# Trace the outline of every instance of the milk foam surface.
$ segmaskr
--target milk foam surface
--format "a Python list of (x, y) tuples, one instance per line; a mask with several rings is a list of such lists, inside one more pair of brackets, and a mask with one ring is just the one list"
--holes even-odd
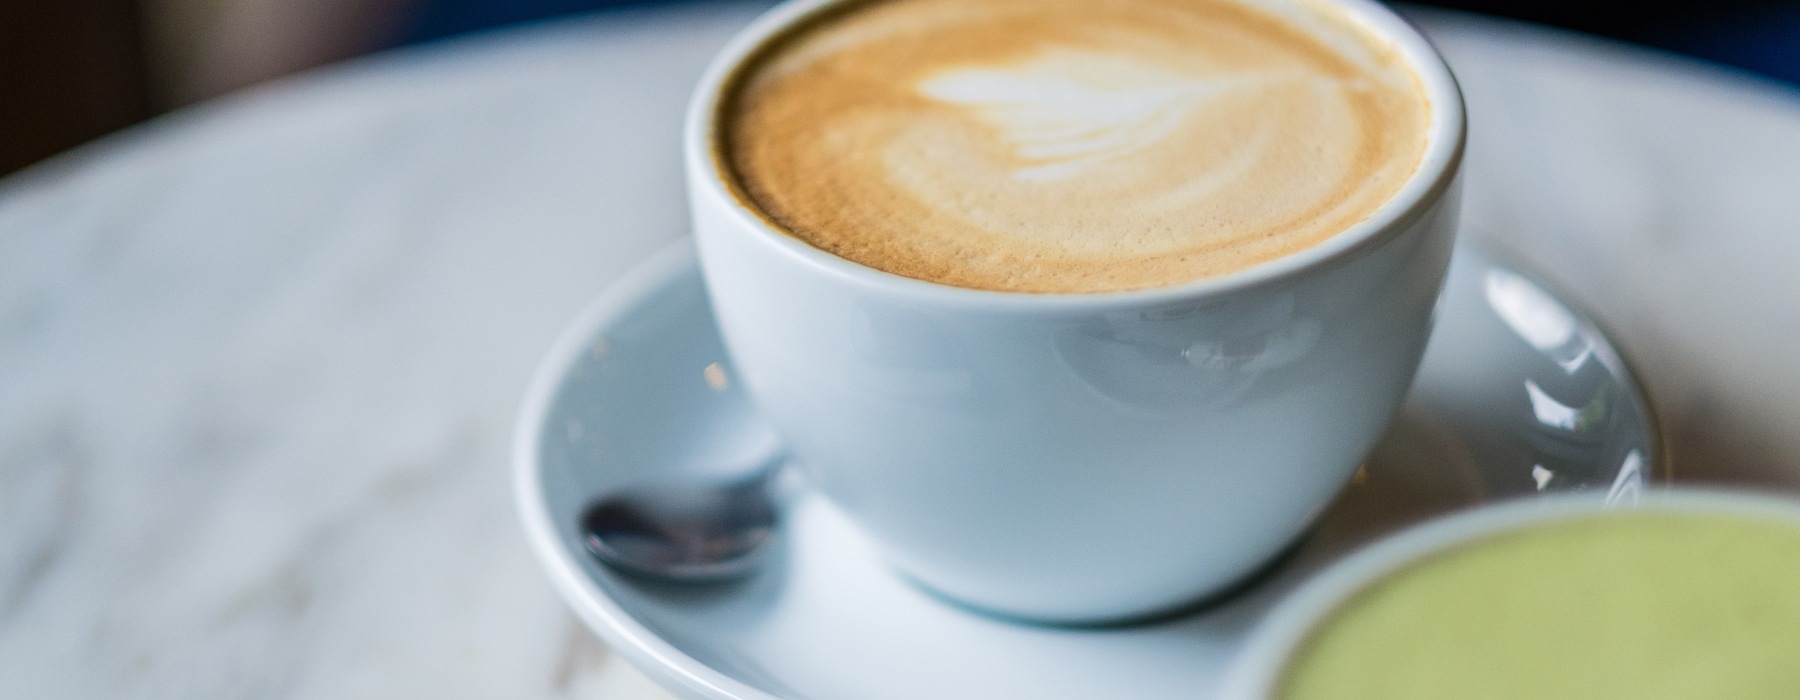
[(1261, 7), (1225, 0), (889, 0), (858, 5), (803, 27), (753, 60), (728, 93), (721, 112), (721, 157), (741, 195), (779, 227), (818, 248), (877, 269), (960, 287), (1027, 292), (1100, 292), (1168, 286), (1241, 269), (1311, 247), (1373, 214), (1415, 172), (1424, 150), (1429, 109), (1417, 79), (1396, 52), (1329, 11), (1289, 5)]

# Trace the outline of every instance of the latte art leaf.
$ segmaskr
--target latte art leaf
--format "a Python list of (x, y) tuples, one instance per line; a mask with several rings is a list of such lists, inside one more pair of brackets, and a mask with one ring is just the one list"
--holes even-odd
[(1210, 99), (1231, 90), (1254, 89), (1272, 78), (1257, 76), (1191, 77), (1138, 60), (1092, 52), (1051, 51), (1018, 65), (1002, 68), (958, 67), (930, 77), (919, 86), (921, 93), (938, 101), (963, 107), (991, 126), (1012, 146), (1017, 157), (1028, 164), (1013, 171), (1013, 178), (1026, 181), (1059, 180), (1079, 174), (1091, 164), (1121, 157), (1158, 144)]

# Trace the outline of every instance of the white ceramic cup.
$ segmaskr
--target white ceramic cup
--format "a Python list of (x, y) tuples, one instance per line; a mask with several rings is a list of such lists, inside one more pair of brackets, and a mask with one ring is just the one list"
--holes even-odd
[(1510, 501), (1432, 520), (1384, 539), (1334, 565), (1288, 596), (1258, 624), (1228, 673), (1219, 697), (1225, 700), (1269, 700), (1278, 696), (1281, 682), (1296, 652), (1316, 629), (1356, 595), (1410, 565), (1430, 556), (1503, 534), (1598, 516), (1617, 509), (1657, 512), (1712, 514), (1751, 517), (1800, 524), (1800, 501), (1762, 493), (1688, 488), (1649, 492), (1632, 501), (1615, 503), (1600, 495), (1574, 493)]
[(1329, 0), (1399, 50), (1420, 78), (1432, 111), (1422, 164), (1400, 191), (1371, 218), (1309, 249), (1237, 272), (1160, 289), (1090, 294), (1029, 294), (973, 290), (897, 276), (836, 257), (770, 226), (728, 188), (715, 143), (716, 114), (728, 76), (764, 41), (840, 0), (799, 0), (776, 7), (739, 34), (709, 66), (690, 104), (684, 138), (689, 195), (704, 276), (734, 368), (816, 486), (861, 528), (900, 572), (953, 601), (1006, 616), (1046, 622), (1093, 623), (1152, 615), (1216, 593), (1256, 570), (1300, 534), (1341, 488), (1389, 422), (1409, 385), (1426, 342), (1458, 219), (1457, 181), (1465, 130), (1461, 98), (1453, 77), (1428, 42), (1394, 13), (1369, 0)]

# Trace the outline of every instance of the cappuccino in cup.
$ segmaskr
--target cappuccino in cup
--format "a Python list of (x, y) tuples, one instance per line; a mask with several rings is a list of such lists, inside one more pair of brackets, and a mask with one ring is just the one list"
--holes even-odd
[(697, 248), (715, 318), (735, 371), (816, 491), (832, 503), (898, 573), (942, 597), (993, 614), (1042, 622), (1102, 623), (1158, 614), (1230, 588), (1295, 540), (1346, 482), (1398, 408), (1421, 358), (1455, 237), (1464, 122), (1459, 92), (1443, 61), (1410, 25), (1373, 0), (790, 0), (757, 20), (725, 47), (701, 79), (685, 119), (684, 154)]
[(1231, 0), (879, 0), (848, 4), (801, 24), (764, 46), (731, 79), (720, 109), (717, 147), (734, 193), (772, 225), (823, 251), (889, 273), (964, 288), (1016, 292), (1091, 293), (1166, 287), (1244, 269), (1307, 249), (1370, 217), (1416, 172), (1425, 149), (1430, 107), (1419, 79), (1396, 49), (1330, 4), (1259, 5)]

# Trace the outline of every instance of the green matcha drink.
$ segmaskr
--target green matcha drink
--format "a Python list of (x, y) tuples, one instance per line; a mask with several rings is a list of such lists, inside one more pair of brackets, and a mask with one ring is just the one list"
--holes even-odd
[(1762, 517), (1674, 511), (1643, 511), (1591, 516), (1480, 539), (1401, 568), (1347, 601), (1307, 637), (1284, 672), (1278, 696), (1289, 700), (1549, 698), (1800, 698), (1800, 524)]

